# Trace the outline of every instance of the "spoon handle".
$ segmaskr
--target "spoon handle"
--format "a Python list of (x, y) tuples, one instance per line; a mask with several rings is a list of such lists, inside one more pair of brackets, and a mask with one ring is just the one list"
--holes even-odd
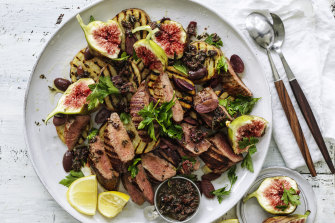
[(309, 150), (303, 133), (298, 119), (294, 108), (285, 86), (283, 82), (280, 78), (278, 72), (272, 59), (271, 54), (269, 50), (267, 50), (267, 53), (268, 57), (274, 77), (275, 81), (275, 86), (281, 103), (288, 121), (295, 138), (305, 162), (307, 165), (310, 172), (313, 177), (317, 175), (315, 169)]
[(307, 99), (299, 84), (286, 61), (282, 53), (280, 51), (279, 55), (283, 64), (286, 73), (292, 90), (301, 111), (316, 142), (329, 168), (332, 173), (335, 173), (335, 169), (323, 138), (321, 132), (311, 108)]

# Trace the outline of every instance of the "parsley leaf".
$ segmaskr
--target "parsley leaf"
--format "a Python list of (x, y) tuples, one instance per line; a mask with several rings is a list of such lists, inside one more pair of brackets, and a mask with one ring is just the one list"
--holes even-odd
[(228, 63), (225, 57), (223, 55), (219, 60), (217, 64), (216, 70), (217, 69), (219, 75), (221, 72), (223, 68), (224, 72), (227, 72), (228, 70)]
[(205, 40), (205, 42), (218, 48), (222, 47), (223, 45), (223, 43), (220, 37), (219, 36), (217, 41), (212, 40), (214, 39), (212, 38), (217, 34), (212, 34), (208, 36)]
[(131, 119), (131, 118), (130, 114), (122, 112), (120, 115), (120, 118), (123, 123), (123, 124), (127, 124), (130, 123)]
[(128, 53), (124, 52), (122, 53), (120, 58), (115, 58), (111, 60), (117, 61), (121, 61), (125, 60), (130, 56), (126, 54)]
[(230, 186), (229, 190), (227, 189), (228, 185), (227, 185), (222, 188), (212, 191), (211, 193), (216, 196), (220, 204), (223, 200), (223, 196), (224, 196), (230, 195), (231, 190), (233, 186), (237, 180), (238, 177), (235, 172), (236, 170), (236, 165), (234, 165), (234, 166), (230, 168), (228, 174), (228, 178), (230, 182)]
[(61, 184), (67, 187), (69, 187), (72, 183), (73, 182), (78, 179), (85, 176), (84, 175), (82, 172), (82, 171), (77, 172), (72, 170), (71, 170), (68, 176), (66, 176), (66, 178), (60, 181), (59, 184)]
[(255, 137), (248, 137), (250, 138), (245, 137), (243, 139), (238, 142), (239, 148), (243, 149), (249, 146), (254, 145), (259, 142), (259, 139)]
[(242, 115), (249, 114), (252, 110), (257, 101), (261, 99), (262, 98), (255, 98), (238, 95), (234, 100), (230, 97), (228, 97), (225, 99), (221, 99), (219, 100), (219, 104), (225, 107), (230, 115), (233, 116), (237, 113), (238, 113)]
[(92, 92), (91, 93), (87, 98), (86, 100), (89, 102), (88, 105), (88, 109), (89, 111), (94, 109), (99, 103), (103, 103), (104, 102), (104, 98), (111, 94), (119, 94), (119, 90), (114, 86), (110, 78), (111, 77), (106, 77), (100, 76), (99, 81), (98, 83), (94, 84), (88, 86)]
[(150, 137), (154, 140), (157, 141), (155, 134), (154, 122), (158, 123), (161, 132), (170, 138), (181, 139), (183, 134), (182, 128), (179, 124), (175, 124), (171, 121), (172, 117), (172, 108), (175, 103), (175, 94), (171, 100), (172, 101), (162, 103), (158, 108), (159, 101), (154, 105), (152, 101), (150, 104), (139, 111), (139, 113), (143, 118), (138, 127), (138, 129), (147, 129)]
[(176, 61), (173, 65), (174, 68), (182, 73), (186, 75), (188, 75), (188, 71), (186, 66), (183, 64), (182, 63), (179, 59), (178, 61)]
[(90, 23), (96, 20), (95, 19), (92, 15), (91, 15), (90, 14), (89, 23)]
[(131, 175), (132, 178), (136, 177), (136, 176), (138, 173), (137, 163), (142, 160), (140, 159), (142, 158), (137, 158), (135, 159), (134, 159), (132, 164), (128, 167), (128, 171), (132, 174)]
[(300, 205), (301, 203), (299, 199), (300, 199), (300, 197), (297, 193), (293, 187), (292, 189), (292, 187), (288, 190), (284, 188), (284, 186), (283, 184), (283, 189), (284, 189), (283, 194), (281, 199), (281, 201), (282, 199), (287, 206), (290, 202), (293, 205)]
[(92, 128), (89, 133), (87, 137), (88, 140), (90, 140), (94, 138), (98, 133), (98, 129), (94, 128)]
[(242, 169), (243, 168), (247, 168), (250, 172), (254, 172), (252, 159), (251, 156), (253, 154), (258, 151), (257, 150), (257, 149), (255, 145), (252, 145), (249, 149), (248, 153), (247, 154), (244, 158), (241, 164)]

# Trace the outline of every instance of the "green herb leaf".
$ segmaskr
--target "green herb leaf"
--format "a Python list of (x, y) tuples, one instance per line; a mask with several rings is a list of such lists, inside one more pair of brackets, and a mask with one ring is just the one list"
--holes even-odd
[(243, 139), (238, 142), (239, 148), (243, 149), (249, 146), (254, 145), (259, 142), (259, 139), (255, 137), (248, 137), (250, 138), (245, 137)]
[(223, 55), (219, 60), (217, 64), (216, 70), (217, 69), (219, 75), (221, 72), (223, 68), (224, 72), (227, 72), (228, 70), (228, 63), (225, 57)]
[(293, 205), (299, 205), (301, 204), (300, 200), (300, 196), (297, 193), (294, 188), (291, 187), (289, 190), (285, 189), (284, 184), (283, 186), (283, 190), (284, 188), (283, 194), (281, 199), (281, 201), (282, 199), (287, 206), (290, 202)]
[(128, 167), (128, 171), (132, 174), (131, 175), (132, 178), (136, 177), (136, 176), (138, 173), (137, 163), (142, 160), (140, 159), (142, 158), (137, 158), (135, 159), (134, 159), (132, 164)]
[(250, 172), (254, 172), (252, 159), (251, 156), (253, 154), (258, 151), (257, 150), (257, 149), (255, 145), (252, 145), (249, 149), (248, 153), (247, 154), (244, 158), (241, 164), (242, 169), (243, 168), (247, 168)]
[(154, 140), (157, 140), (155, 135), (154, 122), (158, 124), (160, 129), (160, 132), (169, 137), (175, 139), (181, 139), (183, 134), (182, 128), (180, 125), (172, 123), (172, 108), (175, 102), (175, 94), (171, 100), (172, 101), (162, 103), (158, 108), (159, 100), (154, 106), (152, 101), (148, 106), (146, 106), (138, 112), (143, 118), (138, 127), (140, 129), (147, 129), (150, 137)]
[(120, 58), (115, 58), (111, 60), (117, 61), (121, 61), (125, 60), (130, 56), (126, 54), (128, 53), (124, 52), (122, 53)]
[(98, 129), (94, 128), (92, 128), (89, 133), (87, 137), (88, 140), (90, 140), (94, 138), (98, 133)]
[(136, 61), (140, 60), (139, 59), (134, 49), (133, 52), (133, 59)]
[(72, 183), (73, 182), (78, 179), (85, 176), (84, 175), (82, 172), (82, 171), (77, 172), (72, 170), (71, 170), (69, 174), (69, 175), (66, 176), (65, 179), (62, 180), (58, 183), (63, 185), (65, 185), (63, 186), (69, 187)]
[(219, 100), (219, 104), (225, 107), (230, 115), (233, 116), (237, 113), (241, 114), (242, 115), (249, 114), (252, 110), (257, 101), (261, 99), (262, 98), (255, 98), (242, 96), (240, 95), (239, 97), (238, 95), (234, 101), (231, 97), (229, 97), (225, 99), (221, 99)]
[(222, 188), (212, 191), (211, 193), (216, 196), (220, 204), (221, 204), (221, 203), (223, 200), (223, 196), (226, 196), (230, 194), (231, 190), (229, 188), (229, 190), (227, 189), (228, 185), (227, 185)]
[(106, 77), (100, 76), (99, 81), (98, 83), (90, 85), (89, 86), (92, 92), (91, 93), (87, 98), (86, 100), (88, 101), (88, 109), (89, 111), (94, 109), (95, 107), (99, 105), (99, 103), (103, 103), (104, 102), (104, 98), (111, 94), (119, 94), (119, 90), (114, 86), (110, 78), (111, 77)]
[(192, 163), (195, 164), (196, 163), (196, 159), (193, 157), (182, 156), (182, 162), (188, 160)]
[(235, 183), (236, 182), (238, 177), (235, 172), (236, 172), (236, 165), (235, 165), (229, 169), (228, 174), (228, 178), (231, 184), (231, 189), (232, 187)]
[(277, 205), (276, 208), (279, 209), (283, 211), (288, 208), (288, 205)]
[(218, 48), (222, 47), (223, 45), (223, 43), (220, 37), (218, 41), (213, 41), (213, 35), (215, 34), (212, 34), (208, 36), (205, 40), (205, 42), (209, 44), (217, 47)]
[(89, 23), (90, 23), (96, 20), (95, 19), (92, 15), (91, 15), (90, 14)]
[(186, 66), (179, 60), (177, 61), (173, 64), (173, 66), (174, 68), (182, 73), (186, 75), (188, 75), (188, 71)]
[(130, 123), (131, 119), (131, 118), (130, 114), (122, 112), (120, 115), (120, 118), (124, 125), (125, 124), (126, 125)]

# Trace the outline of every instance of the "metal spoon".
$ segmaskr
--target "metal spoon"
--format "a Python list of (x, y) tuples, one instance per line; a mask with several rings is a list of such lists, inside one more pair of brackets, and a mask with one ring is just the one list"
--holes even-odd
[(284, 84), (279, 75), (271, 56), (270, 50), (274, 43), (274, 38), (275, 36), (273, 28), (269, 20), (262, 13), (253, 12), (247, 16), (246, 23), (246, 27), (250, 35), (255, 41), (255, 42), (266, 50), (273, 74), (275, 82), (275, 86), (280, 100), (286, 116), (301, 152), (312, 176), (316, 176), (316, 173), (312, 159), (304, 136), (298, 119), (292, 103), (286, 89)]
[(302, 113), (316, 142), (326, 162), (332, 173), (335, 173), (335, 169), (329, 154), (327, 148), (316, 120), (309, 104), (300, 86), (288, 64), (283, 54), (282, 55), (281, 47), (283, 44), (285, 36), (285, 30), (284, 25), (280, 17), (274, 13), (270, 13), (273, 20), (273, 26), (275, 33), (274, 45), (273, 43), (272, 48), (278, 54), (281, 60), (285, 70), (288, 79), (292, 90)]

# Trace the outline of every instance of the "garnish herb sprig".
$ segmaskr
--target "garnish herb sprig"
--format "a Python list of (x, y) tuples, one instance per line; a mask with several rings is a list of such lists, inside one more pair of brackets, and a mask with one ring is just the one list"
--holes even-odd
[(132, 164), (128, 167), (128, 171), (130, 172), (132, 178), (135, 178), (138, 173), (137, 163), (141, 161), (141, 158), (138, 158), (134, 159)]
[(249, 114), (252, 110), (255, 105), (261, 98), (255, 98), (238, 95), (234, 100), (230, 97), (228, 97), (225, 99), (220, 99), (219, 101), (220, 105), (224, 106), (227, 110), (230, 115), (233, 116), (236, 114), (240, 114), (242, 115)]
[(69, 174), (69, 175), (66, 176), (65, 179), (62, 180), (58, 183), (63, 185), (67, 187), (68, 187), (76, 180), (82, 177), (84, 177), (84, 173), (83, 175), (82, 171), (77, 172), (73, 170), (71, 170)]
[(228, 178), (230, 182), (230, 187), (228, 191), (227, 187), (228, 189), (228, 185), (226, 185), (222, 188), (212, 191), (211, 193), (216, 196), (220, 204), (223, 200), (223, 197), (226, 196), (230, 195), (231, 190), (236, 181), (237, 181), (238, 177), (235, 172), (236, 172), (236, 165), (235, 165), (229, 169), (228, 174)]
[[(220, 37), (219, 36), (215, 36), (217, 37), (214, 36), (218, 34), (214, 34), (214, 33), (210, 35), (205, 39), (205, 42), (218, 48), (222, 47), (223, 45), (223, 43)], [(215, 39), (218, 38), (218, 39), (216, 42)]]
[(90, 141), (92, 139), (98, 134), (99, 130), (95, 128), (92, 128), (89, 133), (87, 137), (88, 140)]

